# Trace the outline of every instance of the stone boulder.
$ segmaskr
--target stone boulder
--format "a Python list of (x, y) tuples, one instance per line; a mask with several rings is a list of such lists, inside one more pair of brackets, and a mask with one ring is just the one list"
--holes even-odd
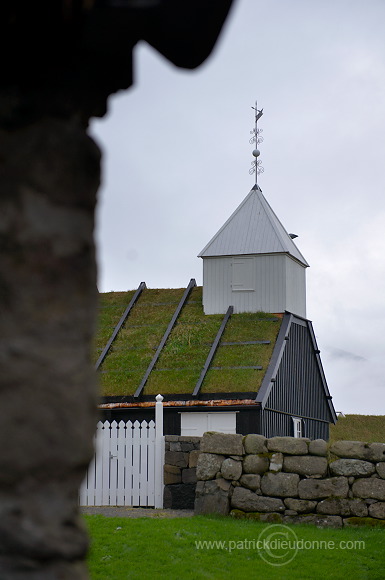
[(226, 458), (223, 462), (221, 466), (221, 473), (224, 479), (229, 480), (237, 480), (241, 477), (242, 473), (242, 463), (239, 461), (230, 458)]
[(246, 455), (246, 456), (243, 462), (243, 472), (246, 473), (262, 474), (266, 472), (269, 468), (269, 459), (266, 457), (261, 457), (257, 455)]
[(270, 461), (269, 470), (276, 473), (282, 471), (283, 465), (283, 454), (279, 452), (272, 454)]
[(385, 480), (380, 479), (376, 478), (371, 478), (369, 479), (360, 479), (354, 482), (352, 487), (352, 491), (354, 496), (366, 499), (377, 499), (383, 501), (385, 500)]
[(316, 501), (307, 500), (303, 500), (292, 498), (285, 498), (284, 501), (285, 505), (289, 510), (293, 510), (299, 513), (308, 513), (314, 511), (317, 505)]
[(331, 497), (337, 497), (346, 498), (348, 494), (349, 488), (348, 480), (344, 477), (334, 477), (323, 480), (309, 479), (301, 480), (298, 485), (298, 492), (300, 499), (321, 499)]
[(326, 456), (327, 454), (327, 443), (325, 440), (321, 439), (316, 439), (318, 440), (313, 440), (309, 442), (309, 445), (308, 450), (309, 454), (319, 456)]
[(188, 468), (182, 470), (182, 482), (185, 483), (196, 483), (197, 481), (196, 472), (196, 468)]
[(216, 514), (225, 515), (229, 514), (230, 504), (229, 494), (231, 483), (223, 479), (215, 479), (217, 480), (205, 481), (199, 481), (196, 486), (195, 493), (195, 500), (194, 513), (197, 515)]
[(292, 497), (298, 496), (298, 491), (299, 475), (290, 473), (266, 473), (261, 480), (261, 489), (262, 493), (268, 496), (281, 497)]
[(385, 519), (385, 502), (377, 502), (375, 503), (370, 505), (369, 508), (369, 516), (380, 519)]
[(321, 514), (331, 515), (352, 516), (364, 517), (368, 515), (368, 509), (364, 501), (360, 499), (329, 498), (319, 502), (317, 506), (317, 512)]
[(304, 476), (318, 475), (322, 476), (326, 475), (328, 466), (327, 459), (324, 457), (311, 456), (310, 455), (306, 456), (285, 456), (283, 464), (283, 470), (287, 472), (294, 473)]
[(181, 470), (179, 467), (171, 465), (166, 464), (164, 467), (164, 485), (181, 483)]
[(256, 434), (249, 434), (245, 436), (243, 442), (246, 454), (250, 454), (267, 453), (266, 440), (264, 436)]
[(214, 432), (205, 432), (201, 440), (200, 451), (202, 452), (226, 455), (244, 455), (244, 450), (242, 441), (243, 437), (241, 434), (226, 434)]
[(385, 461), (385, 443), (366, 443), (358, 441), (337, 441), (331, 445), (330, 452), (339, 457), (365, 460), (372, 461)]
[(239, 487), (235, 487), (231, 500), (231, 504), (232, 508), (241, 510), (247, 512), (282, 512), (286, 509), (281, 499), (260, 496), (250, 490)]
[(209, 480), (215, 478), (216, 474), (220, 470), (223, 460), (223, 456), (210, 453), (201, 453), (198, 459), (196, 471), (196, 476), (198, 480)]
[(195, 491), (196, 483), (183, 483), (181, 484), (177, 484), (165, 486), (164, 491), (164, 507), (168, 509), (194, 509)]
[(384, 462), (382, 463), (377, 463), (376, 466), (376, 470), (378, 475), (383, 479), (385, 479), (385, 464)]
[(240, 482), (241, 486), (245, 487), (253, 491), (255, 491), (260, 490), (260, 486), (261, 476), (258, 474), (243, 474), (240, 479)]
[(306, 455), (308, 452), (308, 439), (289, 437), (274, 437), (267, 440), (267, 445), (268, 451), (279, 452), (291, 455)]
[(174, 451), (166, 451), (165, 454), (165, 463), (169, 465), (173, 465), (182, 468), (184, 468), (188, 466), (189, 456), (189, 454), (184, 452)]
[(367, 461), (356, 459), (339, 459), (335, 461), (330, 463), (330, 470), (333, 475), (349, 476), (362, 477), (367, 477), (371, 475), (375, 472), (375, 467), (373, 463)]

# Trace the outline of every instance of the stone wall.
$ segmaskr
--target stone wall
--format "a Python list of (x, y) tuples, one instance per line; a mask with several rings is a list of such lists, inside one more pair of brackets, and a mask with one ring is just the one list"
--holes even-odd
[(369, 443), (346, 441), (338, 441), (329, 446), (325, 441), (280, 437), (268, 439), (260, 435), (229, 435), (211, 432), (205, 433), (202, 439), (196, 473), (197, 478), (195, 506), (195, 514), (214, 513), (271, 522), (294, 523), (307, 523), (335, 527), (367, 524), (385, 527), (385, 443)]
[(169, 435), (165, 438), (164, 495), (164, 507), (174, 509), (194, 509), (195, 489), (197, 480), (196, 475), (196, 469), (199, 453), (201, 437)]

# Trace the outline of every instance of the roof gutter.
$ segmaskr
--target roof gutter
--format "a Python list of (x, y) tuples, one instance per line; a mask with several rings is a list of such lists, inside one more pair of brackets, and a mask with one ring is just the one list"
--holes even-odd
[[(249, 406), (258, 407), (261, 405), (253, 399), (220, 399), (218, 400), (197, 400), (163, 401), (163, 407), (212, 407)], [(128, 408), (148, 408), (155, 407), (155, 402), (151, 401), (140, 401), (142, 402), (128, 403), (107, 403), (98, 405), (98, 409), (105, 410)]]

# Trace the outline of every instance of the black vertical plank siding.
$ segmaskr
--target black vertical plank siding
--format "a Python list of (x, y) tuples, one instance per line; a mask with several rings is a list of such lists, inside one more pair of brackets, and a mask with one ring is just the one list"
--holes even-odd
[(304, 436), (312, 439), (319, 438), (328, 439), (329, 431), (329, 423), (332, 419), (322, 377), (319, 371), (317, 356), (306, 321), (294, 318), (290, 326), (285, 346), (273, 386), (270, 392), (261, 415), (261, 425), (262, 433), (268, 437), (276, 436), (293, 435), (293, 425), (292, 416), (302, 418)]

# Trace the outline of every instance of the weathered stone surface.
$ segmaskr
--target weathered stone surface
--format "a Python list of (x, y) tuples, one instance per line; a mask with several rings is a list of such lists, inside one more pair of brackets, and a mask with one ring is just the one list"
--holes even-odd
[(303, 476), (307, 476), (316, 475), (325, 476), (327, 472), (328, 463), (326, 458), (322, 457), (312, 456), (308, 455), (306, 456), (285, 456), (283, 464), (283, 470), (286, 472), (295, 473)]
[[(190, 443), (194, 443), (194, 444), (199, 446), (200, 442), (202, 438), (201, 437), (186, 435), (184, 436), (176, 436), (178, 441), (183, 442)], [(167, 436), (170, 437), (174, 437), (172, 436)]]
[(385, 519), (385, 502), (378, 502), (371, 504), (369, 507), (369, 516), (380, 519)]
[(194, 450), (189, 453), (189, 459), (188, 464), (189, 468), (192, 468), (197, 466), (198, 459), (200, 452), (199, 450)]
[(227, 434), (212, 432), (205, 432), (201, 441), (200, 449), (202, 452), (227, 455), (243, 455), (244, 451), (242, 442), (243, 436), (239, 434)]
[(339, 457), (344, 458), (361, 459), (371, 461), (385, 461), (385, 443), (367, 443), (356, 441), (337, 441), (331, 445), (330, 450), (331, 452)]
[(243, 442), (245, 450), (245, 453), (250, 454), (267, 453), (266, 440), (264, 436), (257, 434), (249, 434), (245, 436)]
[(194, 444), (191, 442), (180, 442), (181, 450), (181, 451), (185, 452), (189, 452), (188, 453), (194, 450), (195, 448)]
[(215, 478), (218, 471), (220, 471), (221, 465), (224, 459), (222, 455), (218, 455), (210, 453), (201, 453), (198, 459), (196, 471), (196, 475), (198, 480), (207, 480)]
[(261, 490), (263, 494), (275, 497), (294, 497), (298, 496), (298, 491), (299, 475), (290, 473), (266, 473), (261, 480)]
[(308, 514), (309, 515), (288, 516), (284, 516), (283, 520), (284, 524), (311, 524), (315, 525), (319, 527), (341, 528), (343, 525), (343, 521), (340, 516)]
[(195, 491), (196, 483), (180, 483), (182, 484), (177, 484), (166, 486), (168, 496), (167, 499), (167, 508), (172, 509), (194, 509)]
[(377, 473), (381, 478), (385, 479), (385, 463), (383, 462), (376, 464), (376, 469)]
[(286, 509), (281, 499), (264, 497), (242, 487), (235, 487), (231, 500), (231, 504), (232, 508), (242, 510), (248, 512), (282, 512)]
[(385, 443), (370, 443), (369, 446), (370, 455), (369, 459), (373, 461), (385, 461)]
[(197, 515), (215, 514), (226, 515), (229, 513), (230, 504), (229, 491), (231, 486), (230, 482), (223, 479), (215, 479), (217, 480), (205, 481), (199, 481), (196, 486), (196, 492), (194, 512)]
[(178, 451), (166, 451), (165, 454), (165, 463), (169, 465), (173, 465), (179, 467), (184, 468), (188, 466), (189, 454)]
[(320, 501), (317, 506), (317, 512), (321, 514), (337, 515), (348, 516), (355, 516), (364, 517), (368, 515), (368, 509), (364, 501), (359, 499), (349, 499), (335, 498), (331, 498)]
[(196, 483), (197, 481), (196, 472), (196, 468), (187, 468), (182, 470), (182, 482), (185, 483)]
[(164, 469), (164, 483), (165, 485), (181, 483), (182, 480), (181, 475), (181, 470), (179, 467), (171, 465), (165, 464)]
[(351, 476), (360, 477), (365, 477), (369, 476), (375, 472), (375, 468), (374, 464), (370, 462), (357, 459), (339, 459), (330, 463), (330, 469), (332, 474), (335, 475)]
[(269, 470), (273, 472), (278, 472), (282, 471), (283, 465), (283, 454), (278, 452), (273, 454), (272, 455), (270, 459)]
[(175, 451), (179, 452), (182, 451), (181, 442), (177, 441), (179, 442), (170, 442), (169, 445), (169, 450), (171, 451)]
[[(1, 256), (0, 264), (1, 408), (0, 439), (3, 443), (0, 460), (0, 545), (2, 578), (59, 578), (87, 578), (81, 572), (88, 542), (78, 508), (78, 490), (93, 452), (92, 440), (96, 424), (97, 385), (90, 358), (97, 305), (96, 274), (93, 234), (96, 193), (99, 183), (100, 151), (86, 132), (80, 113), (69, 118), (55, 118), (54, 111), (36, 119), (32, 97), (24, 103), (19, 90), (13, 106), (3, 83), (1, 96), (2, 124), (0, 132), (0, 212)], [(11, 130), (4, 130), (5, 109), (21, 124)], [(17, 114), (26, 106), (32, 117)], [(49, 92), (53, 102), (58, 96), (51, 86)], [(42, 103), (44, 89), (37, 98)]]
[(221, 466), (221, 472), (224, 479), (231, 480), (237, 480), (241, 477), (242, 473), (242, 463), (230, 458), (226, 458), (223, 462)]
[(243, 462), (243, 472), (246, 473), (262, 474), (266, 472), (269, 468), (269, 460), (265, 457), (261, 457), (257, 455), (246, 455), (246, 456)]
[(349, 490), (348, 480), (344, 477), (333, 477), (324, 480), (312, 479), (305, 479), (300, 481), (298, 485), (298, 491), (300, 499), (321, 499), (329, 497), (339, 497), (346, 498)]
[(267, 447), (269, 451), (273, 451), (280, 452), (293, 455), (303, 455), (308, 453), (308, 446), (307, 439), (298, 438), (290, 437), (274, 437), (267, 440)]
[(256, 491), (260, 489), (260, 485), (261, 477), (259, 474), (243, 474), (240, 479), (240, 483), (242, 486), (247, 488), (253, 491)]
[(353, 484), (352, 489), (354, 496), (362, 498), (372, 499), (385, 500), (385, 480), (377, 478), (372, 478), (368, 479), (359, 479)]
[(309, 442), (308, 450), (309, 454), (315, 455), (318, 456), (326, 456), (327, 454), (327, 443), (325, 440), (321, 439), (316, 439), (318, 440), (313, 440)]
[(292, 498), (285, 498), (284, 501), (286, 507), (291, 510), (294, 510), (300, 514), (303, 513), (308, 513), (314, 511), (317, 505), (316, 501), (307, 500), (303, 500)]

